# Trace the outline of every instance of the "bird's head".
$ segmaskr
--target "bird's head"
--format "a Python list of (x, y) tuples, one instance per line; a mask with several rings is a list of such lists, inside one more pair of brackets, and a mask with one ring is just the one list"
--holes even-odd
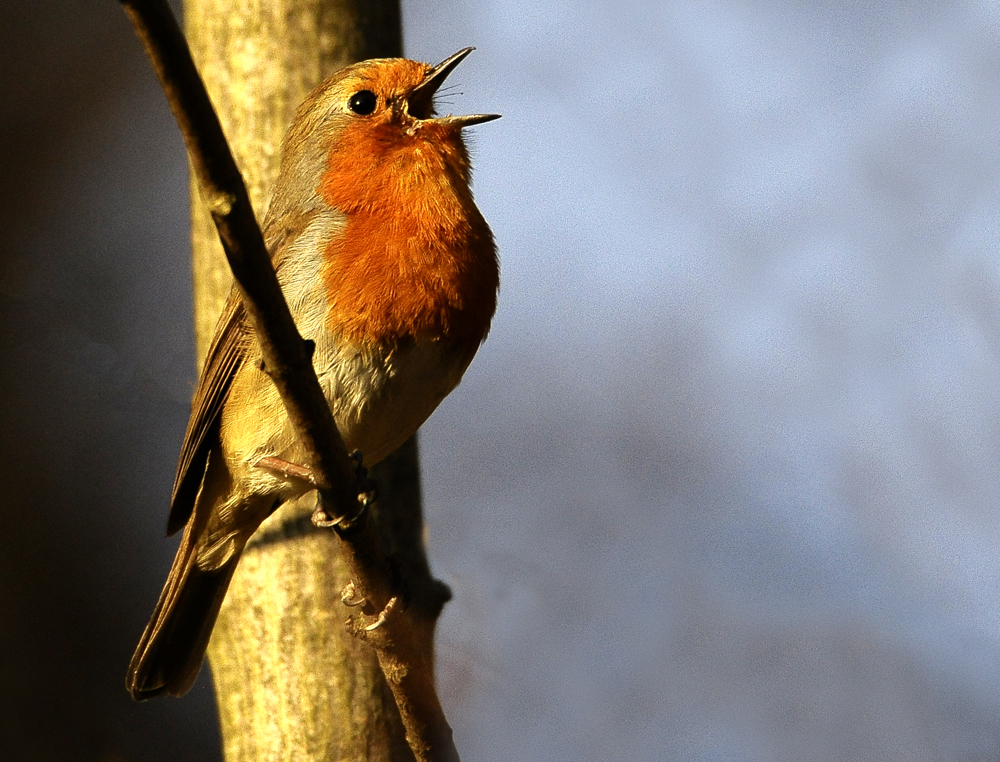
[(499, 114), (437, 115), (434, 99), (445, 79), (474, 48), (464, 48), (435, 66), (406, 59), (373, 59), (354, 64), (335, 73), (314, 90), (301, 105), (284, 141), (281, 171), (274, 195), (285, 194), (285, 203), (301, 205), (307, 195), (319, 194), (327, 203), (346, 213), (352, 206), (396, 202), (393, 197), (430, 177), (468, 184), (468, 156), (460, 132), (466, 127), (497, 119)]

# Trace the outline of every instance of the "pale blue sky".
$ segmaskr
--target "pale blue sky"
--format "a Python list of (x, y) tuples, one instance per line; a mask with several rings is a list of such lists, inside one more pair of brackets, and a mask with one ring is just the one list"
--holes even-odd
[(457, 588), (441, 628), (442, 671), (465, 748), (476, 759), (923, 760), (995, 758), (1000, 751), (998, 506), (1000, 439), (998, 316), (1000, 173), (1000, 15), (991, 4), (739, 3), (485, 3), (407, 4), (407, 53), (435, 60), (468, 43), (480, 48), (456, 74), (455, 111), (501, 111), (505, 119), (475, 130), (476, 195), (499, 237), (504, 270), (501, 312), (468, 380), (426, 427), (427, 494), (434, 567)]

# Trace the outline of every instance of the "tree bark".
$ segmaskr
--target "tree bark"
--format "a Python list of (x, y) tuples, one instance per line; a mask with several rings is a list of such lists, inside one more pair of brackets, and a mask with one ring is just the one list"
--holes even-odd
[[(209, 658), (218, 701), (225, 756), (228, 762), (279, 760), (412, 760), (395, 704), (371, 647), (349, 635), (340, 593), (349, 580), (334, 532), (315, 530), (309, 521), (312, 503), (282, 507), (262, 528), (246, 550), (222, 610), (209, 647)], [(401, 55), (400, 11), (395, 0), (185, 0), (185, 28), (192, 51), (224, 127), (260, 219), (279, 166), (281, 141), (299, 103), (326, 75), (357, 59)], [(422, 538), (416, 442), (412, 441), (372, 472), (380, 487), (379, 525), (388, 547), (400, 553), (403, 565), (427, 571)], [(203, 359), (232, 280), (211, 218), (192, 185), (192, 221), (195, 321), (199, 367)]]

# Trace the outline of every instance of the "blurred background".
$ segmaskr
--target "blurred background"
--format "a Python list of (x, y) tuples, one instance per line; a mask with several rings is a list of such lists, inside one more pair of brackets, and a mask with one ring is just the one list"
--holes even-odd
[[(406, 54), (432, 63), (468, 44), (479, 48), (451, 79), (460, 86), (445, 110), (503, 112), (504, 120), (473, 130), (477, 199), (500, 241), (504, 281), (494, 330), (463, 383), (424, 428), (421, 443), (433, 570), (456, 592), (439, 629), (440, 678), (447, 711), (466, 760), (993, 761), (1000, 759), (1000, 425), (1000, 11), (993, 2), (667, 2), (443, 0), (404, 3)], [(188, 252), (187, 168), (181, 141), (138, 42), (116, 1), (6, 0), (0, 5), (0, 394), (0, 681), (0, 760), (220, 760), (209, 677), (185, 698), (134, 705), (124, 691), (124, 670), (172, 559), (175, 543), (162, 539), (168, 497), (195, 379)]]

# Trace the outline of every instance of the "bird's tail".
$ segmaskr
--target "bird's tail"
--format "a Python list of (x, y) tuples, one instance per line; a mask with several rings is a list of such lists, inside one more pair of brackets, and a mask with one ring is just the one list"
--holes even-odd
[(242, 546), (220, 565), (210, 570), (200, 569), (197, 564), (198, 544), (189, 522), (166, 584), (129, 666), (126, 681), (127, 687), (134, 700), (145, 700), (165, 693), (180, 697), (191, 688), (197, 678), (217, 616), (241, 555)]

